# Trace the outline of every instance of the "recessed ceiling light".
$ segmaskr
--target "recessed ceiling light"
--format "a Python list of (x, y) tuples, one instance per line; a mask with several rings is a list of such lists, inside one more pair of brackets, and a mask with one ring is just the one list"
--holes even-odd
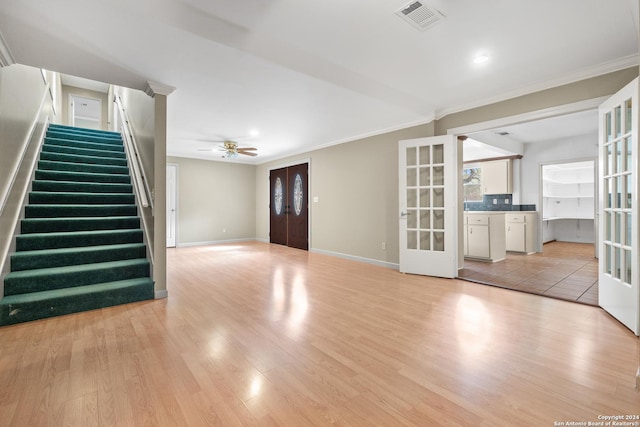
[(473, 63), (477, 65), (480, 65), (488, 63), (490, 59), (489, 55), (485, 53), (484, 53), (476, 55), (473, 59)]

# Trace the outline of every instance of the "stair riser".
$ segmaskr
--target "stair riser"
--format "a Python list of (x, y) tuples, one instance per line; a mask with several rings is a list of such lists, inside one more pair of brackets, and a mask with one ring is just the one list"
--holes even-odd
[(48, 130), (46, 136), (52, 138), (56, 138), (74, 140), (90, 142), (106, 144), (116, 144), (114, 145), (122, 144), (122, 139), (118, 137), (118, 138), (107, 137), (94, 135), (82, 134), (75, 133), (69, 132), (59, 132), (55, 130)]
[(148, 277), (150, 273), (150, 268), (148, 262), (141, 264), (131, 265), (120, 267), (96, 268), (77, 271), (73, 270), (68, 272), (55, 274), (47, 273), (39, 276), (19, 277), (12, 276), (11, 273), (5, 277), (5, 296), (68, 288), (102, 283), (137, 278)]
[(111, 174), (129, 175), (129, 171), (127, 167), (112, 165), (103, 165), (62, 162), (41, 160), (38, 163), (38, 169), (43, 170), (69, 171), (76, 172), (100, 173)]
[(58, 248), (86, 247), (90, 246), (120, 244), (135, 243), (143, 243), (143, 232), (139, 229), (134, 230), (116, 230), (108, 232), (104, 231), (93, 233), (65, 233), (38, 235), (20, 235), (16, 236), (16, 251), (23, 251), (40, 250)]
[(135, 302), (153, 299), (153, 282), (149, 281), (147, 284), (127, 287), (123, 289), (107, 290), (92, 293), (79, 298), (75, 295), (69, 296), (63, 295), (41, 301), (9, 303), (0, 305), (0, 325), (8, 325), (57, 316)]
[(133, 194), (120, 194), (98, 193), (89, 194), (87, 193), (62, 193), (40, 192), (31, 192), (29, 195), (29, 204), (88, 204), (92, 205), (99, 204), (135, 204), (135, 198)]
[(40, 180), (70, 181), (81, 182), (121, 183), (128, 184), (132, 181), (131, 180), (129, 175), (122, 175), (102, 174), (92, 173), (70, 172), (47, 170), (36, 170), (35, 175), (35, 179)]
[(132, 193), (133, 189), (131, 184), (107, 183), (83, 183), (75, 182), (53, 181), (48, 181), (34, 180), (32, 186), (32, 191), (53, 192), (75, 192), (98, 193)]
[(59, 219), (45, 218), (23, 219), (21, 222), (21, 233), (25, 234), (38, 233), (61, 232), (87, 231), (100, 230), (129, 229), (140, 228), (140, 221), (138, 217), (108, 217), (106, 218), (65, 218)]
[(115, 158), (122, 159), (126, 159), (126, 154), (122, 152), (114, 151), (99, 150), (80, 148), (48, 144), (44, 144), (42, 148), (42, 152), (72, 155), (103, 157)]
[(137, 215), (137, 209), (136, 205), (27, 205), (25, 208), (25, 218), (50, 218), (73, 217), (89, 217), (93, 216), (97, 217), (120, 216), (133, 216)]
[(125, 247), (93, 247), (50, 253), (46, 251), (28, 252), (30, 253), (18, 252), (11, 256), (11, 271), (21, 271), (33, 269), (38, 269), (50, 267), (57, 267), (114, 261), (141, 258), (146, 258), (146, 247), (142, 244)]
[(91, 149), (99, 150), (104, 151), (110, 151), (124, 153), (124, 146), (120, 145), (112, 144), (103, 144), (87, 142), (75, 140), (55, 138), (45, 138), (44, 145), (50, 145), (72, 147), (76, 148)]
[(127, 163), (126, 159), (121, 159), (106, 157), (87, 157), (80, 155), (61, 154), (57, 153), (42, 152), (40, 156), (40, 160), (44, 160), (60, 162), (64, 162), (99, 165), (109, 165), (126, 167)]

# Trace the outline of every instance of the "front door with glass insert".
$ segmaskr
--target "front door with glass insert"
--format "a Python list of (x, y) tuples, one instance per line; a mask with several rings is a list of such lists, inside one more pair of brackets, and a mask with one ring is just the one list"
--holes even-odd
[(308, 163), (277, 169), (270, 171), (270, 242), (289, 246), (301, 249), (308, 249)]
[(458, 175), (458, 145), (456, 136), (443, 136), (399, 141), (399, 201), (400, 215), (399, 242), (400, 246), (399, 263), (400, 272), (452, 278), (457, 276), (458, 258), (458, 207), (457, 203), (459, 182)]
[(640, 329), (640, 302), (638, 260), (638, 170), (637, 119), (638, 78), (600, 106), (599, 170), (600, 178), (599, 216), (600, 246), (599, 269), (599, 305), (639, 336)]

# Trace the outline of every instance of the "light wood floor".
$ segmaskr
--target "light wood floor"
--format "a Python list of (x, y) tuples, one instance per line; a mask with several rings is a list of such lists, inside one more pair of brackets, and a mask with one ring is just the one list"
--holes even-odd
[(640, 393), (634, 389), (639, 350), (636, 337), (599, 308), (461, 281), (403, 275), (394, 270), (263, 243), (168, 249), (169, 298), (0, 328), (0, 425), (15, 426), (203, 426), (207, 425), (292, 426), (323, 425), (358, 426), (504, 426), (553, 426), (555, 421), (597, 421), (599, 415), (640, 414)]
[(464, 268), (459, 271), (459, 277), (468, 280), (502, 287), (591, 305), (598, 306), (598, 260), (594, 256), (594, 244), (589, 244), (553, 241), (543, 245), (543, 252), (529, 255), (513, 253), (507, 253), (506, 260), (494, 263), (465, 260)]

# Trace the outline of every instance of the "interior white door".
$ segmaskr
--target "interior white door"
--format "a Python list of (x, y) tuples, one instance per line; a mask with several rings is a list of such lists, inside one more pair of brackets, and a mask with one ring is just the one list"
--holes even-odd
[(166, 182), (166, 189), (167, 193), (166, 202), (166, 227), (167, 225), (166, 236), (167, 241), (165, 246), (169, 247), (176, 247), (177, 205), (177, 165), (173, 164), (167, 164)]
[(638, 80), (637, 78), (601, 105), (599, 111), (600, 120), (599, 141), (599, 180), (601, 184), (599, 194), (599, 231), (600, 235), (599, 280), (599, 305), (639, 336), (640, 330), (640, 302), (638, 256), (638, 211), (639, 206), (637, 194), (638, 182), (638, 148), (637, 137), (638, 115)]
[(458, 188), (459, 182), (458, 145), (457, 138), (451, 135), (399, 141), (399, 207), (400, 211), (399, 230), (399, 271), (408, 273), (452, 278), (457, 276), (458, 260)]

